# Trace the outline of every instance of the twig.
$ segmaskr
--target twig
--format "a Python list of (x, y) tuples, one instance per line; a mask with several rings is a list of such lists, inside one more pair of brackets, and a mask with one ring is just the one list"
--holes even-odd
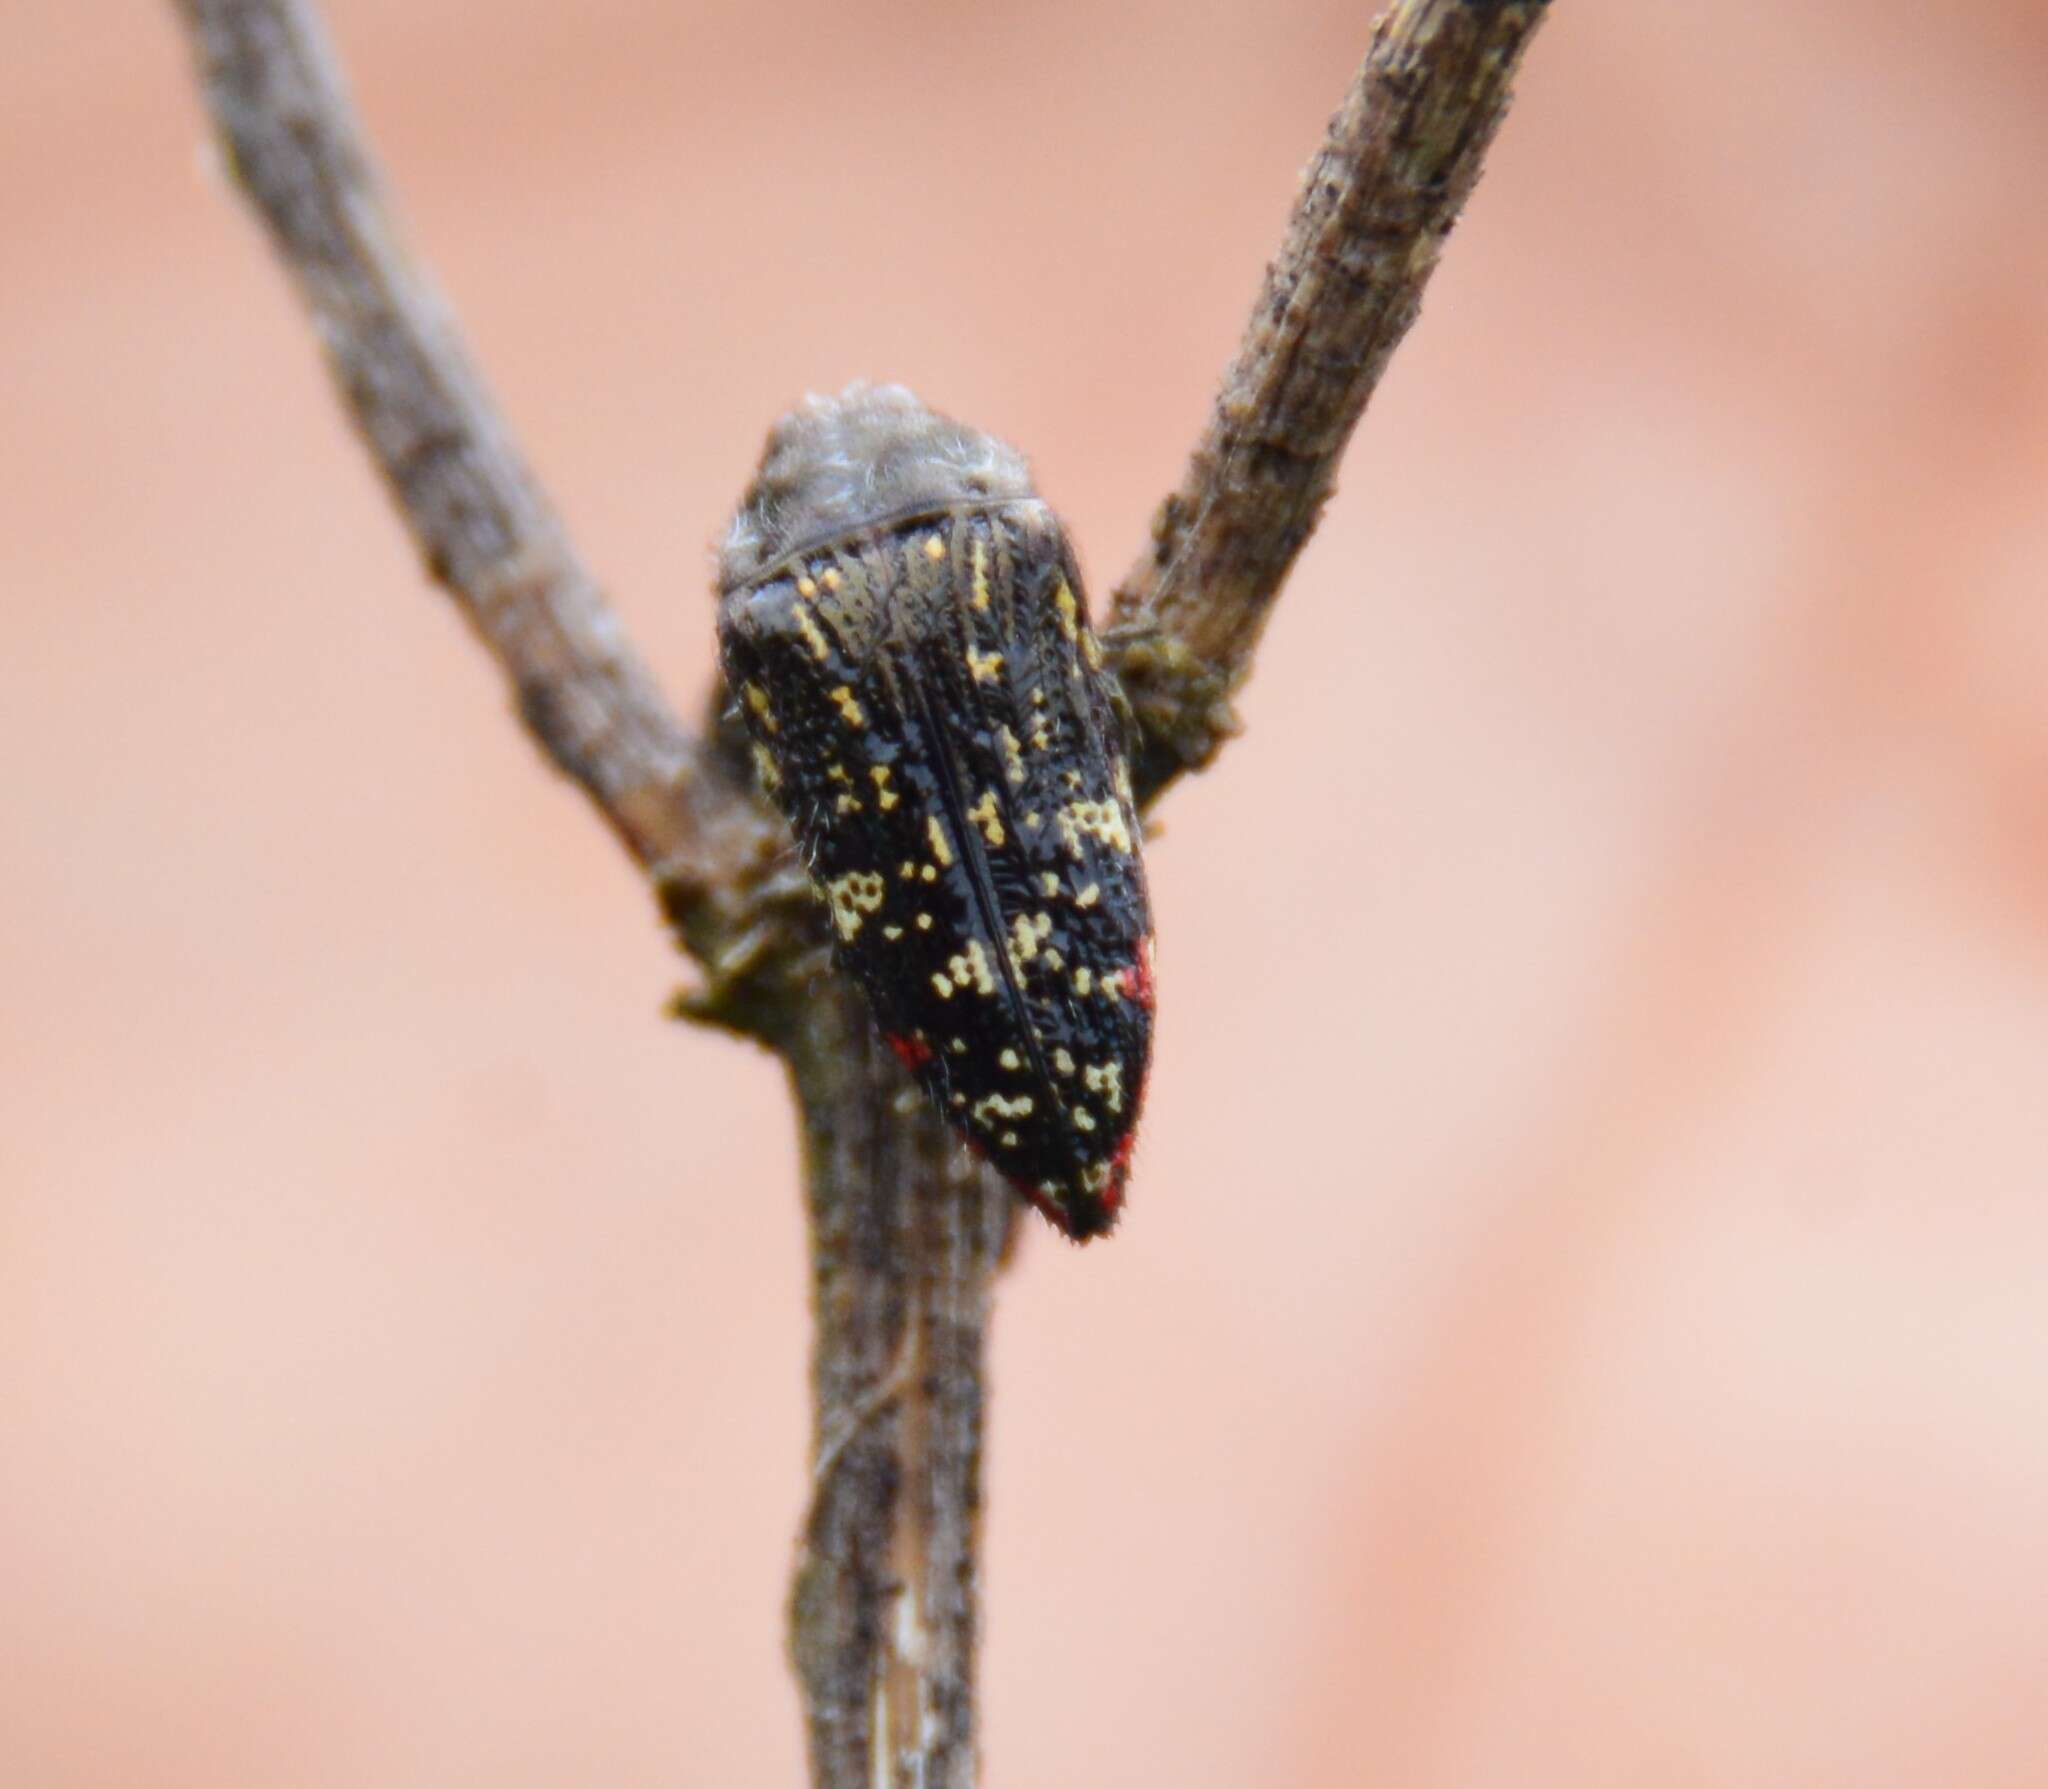
[[(579, 783), (648, 875), (709, 982), (687, 1011), (768, 1041), (789, 1060), (805, 1131), (816, 1329), (814, 1491), (792, 1605), (792, 1638), (819, 1785), (968, 1785), (975, 1776), (973, 1684), (985, 1339), (990, 1289), (1014, 1213), (1013, 1198), (962, 1156), (876, 1041), (857, 996), (824, 968), (819, 930), (779, 821), (755, 799), (733, 743), (716, 727), (700, 742), (679, 726), (624, 637), (463, 353), (448, 314), (391, 223), (312, 0), (177, 0), (230, 167), (307, 302), (344, 402), (435, 578), (447, 587), (510, 679), (524, 722), (556, 765)], [(1286, 241), (1182, 487), (1159, 510), (1152, 549), (1117, 595), (1118, 661), (1141, 728), (1140, 781), (1149, 795), (1214, 753), (1276, 591), (1329, 494), (1335, 463), (1417, 300), (1507, 102), (1509, 79), (1542, 0), (1396, 0), (1305, 184)]]
[[(992, 1280), (1016, 1214), (1015, 1195), (965, 1158), (879, 1046), (857, 996), (835, 980), (791, 1055), (804, 1118), (814, 1244), (814, 1486), (792, 1600), (792, 1651), (804, 1689), (814, 1782), (827, 1786), (913, 1783), (953, 1789), (975, 1781), (973, 1670), (977, 1624), (984, 1346)], [(831, 1192), (859, 1184), (876, 1190), (858, 1201)]]
[(1333, 489), (1337, 463), (1394, 350), (1412, 323), (1446, 237), (1478, 177), (1484, 152), (1505, 113), (1519, 57), (1548, 8), (1544, 0), (1402, 0), (1379, 20), (1366, 57), (1305, 176), (1286, 234), (1179, 488), (1156, 511), (1150, 544), (1113, 599), (1119, 671), (1146, 738), (1138, 785), (1150, 797), (1186, 770), (1205, 764), (1234, 729), (1227, 699), (1245, 678), (1272, 604)]
[(306, 302), (344, 404), (392, 494), (431, 575), (448, 589), (507, 674), (526, 725), (558, 767), (583, 787), (635, 856), (686, 893), (725, 883), (756, 846), (760, 824), (751, 802), (677, 722), (624, 637), (463, 350), (445, 306), (394, 228), (316, 9), (293, 1), (179, 0), (230, 171), (263, 221)]
[(308, 0), (178, 0), (230, 170), (306, 300), (342, 396), (433, 576), (447, 587), (510, 678), (525, 723), (554, 762), (580, 784), (651, 879), (680, 936), (708, 974), (688, 1012), (770, 1042), (791, 1060), (805, 1126), (816, 1320), (814, 1498), (791, 1616), (818, 1782), (871, 1784), (878, 1756), (933, 1785), (971, 1781), (983, 1342), (993, 1272), (1011, 1219), (1011, 1196), (960, 1160), (894, 1061), (873, 1049), (864, 1011), (824, 969), (819, 929), (780, 820), (755, 801), (727, 738), (691, 739), (659, 697), (490, 404), (428, 279), (401, 248), (316, 10)]

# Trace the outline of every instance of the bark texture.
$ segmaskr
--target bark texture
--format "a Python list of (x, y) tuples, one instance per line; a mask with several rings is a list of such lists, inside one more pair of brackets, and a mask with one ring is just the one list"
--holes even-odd
[(975, 1779), (974, 1681), (984, 1405), (983, 1350), (995, 1271), (1017, 1214), (1014, 1195), (955, 1147), (917, 1089), (876, 1041), (858, 998), (835, 982), (790, 1060), (803, 1120), (813, 1240), (814, 1394), (813, 1488), (792, 1599), (792, 1655), (804, 1690), (815, 1780), (829, 1784), (967, 1784)]
[(1150, 543), (1115, 594), (1111, 618), (1120, 636), (1116, 665), (1143, 729), (1140, 792), (1154, 797), (1179, 774), (1206, 763), (1234, 729), (1228, 698), (1250, 672), (1254, 650), (1285, 579), (1334, 489), (1337, 464), (1392, 355), (1416, 318), (1424, 290), (1509, 103), (1512, 79), (1547, 0), (1414, 0), (1393, 6), (1377, 23), (1368, 52), (1304, 177), (1280, 252), (1269, 267), (1237, 356), (1223, 377), (1209, 422), (1180, 483), (1154, 514)]

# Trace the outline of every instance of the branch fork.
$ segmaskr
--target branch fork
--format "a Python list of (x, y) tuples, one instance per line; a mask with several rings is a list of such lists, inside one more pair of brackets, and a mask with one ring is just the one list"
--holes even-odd
[[(577, 784), (649, 878), (664, 914), (705, 980), (676, 1010), (769, 1043), (788, 1063), (804, 1134), (813, 1273), (814, 1488), (792, 1601), (791, 1632), (817, 1785), (968, 1785), (976, 1779), (973, 1687), (983, 1408), (982, 1355), (994, 1276), (1012, 1234), (1014, 1200), (930, 1116), (829, 961), (818, 916), (781, 826), (717, 724), (693, 735), (667, 706), (513, 442), (428, 276), (403, 245), (313, 0), (176, 0), (228, 168), (302, 295), (340, 397), (422, 555), (503, 672), (526, 730), (557, 769)], [(1105, 637), (1131, 709), (1134, 779), (1145, 802), (1211, 759), (1238, 727), (1231, 707), (1288, 571), (1319, 517), (1350, 434), (1415, 313), (1443, 242), (1474, 183), (1545, 0), (1394, 0), (1305, 177), (1285, 236), (1180, 485), (1159, 505), (1148, 545), (1114, 595)]]

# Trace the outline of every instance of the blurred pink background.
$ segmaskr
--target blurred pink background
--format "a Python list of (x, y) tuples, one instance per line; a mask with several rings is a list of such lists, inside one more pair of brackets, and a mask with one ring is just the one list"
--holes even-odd
[[(1113, 1243), (1076, 1253), (1032, 1222), (996, 1330), (983, 1736), (991, 1786), (2036, 1785), (2048, 1780), (2048, 300), (2048, 14), (2036, 3), (1663, 6), (1568, 0), (1538, 40), (1491, 167), (1268, 637), (1238, 746), (1171, 801), (1151, 860), (1162, 939), (1162, 1043), (1130, 1219)], [(0, 87), (0, 390), (0, 754), (0, 1784), (59, 1787), (790, 1784), (802, 1768), (781, 1620), (804, 1465), (805, 1286), (790, 1117), (770, 1059), (658, 1017), (684, 978), (620, 852), (517, 734), (495, 676), (416, 566), (326, 390), (295, 302), (214, 178), (170, 9), (15, 0)], [(631, 632), (693, 714), (712, 663), (708, 548), (776, 412), (802, 390), (888, 376), (1027, 447), (1104, 593), (1181, 464), (1306, 159), (1367, 38), (1366, 7), (347, 2), (334, 22), (410, 224)]]

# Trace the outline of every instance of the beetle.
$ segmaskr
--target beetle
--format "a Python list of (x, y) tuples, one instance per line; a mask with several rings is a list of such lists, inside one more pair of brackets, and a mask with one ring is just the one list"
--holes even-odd
[(812, 398), (777, 424), (719, 555), (719, 633), (725, 676), (751, 739), (760, 785), (787, 818), (812, 883), (829, 914), (835, 962), (861, 986), (883, 1037), (957, 1132), (1072, 1239), (1105, 1234), (1120, 1215), (1149, 1061), (1154, 1007), (1151, 919), (1118, 695), (1087, 617), (1080, 572), (1059, 520), (1037, 495), (1022, 457), (999, 440), (933, 412), (899, 386), (855, 386), (834, 398)]

